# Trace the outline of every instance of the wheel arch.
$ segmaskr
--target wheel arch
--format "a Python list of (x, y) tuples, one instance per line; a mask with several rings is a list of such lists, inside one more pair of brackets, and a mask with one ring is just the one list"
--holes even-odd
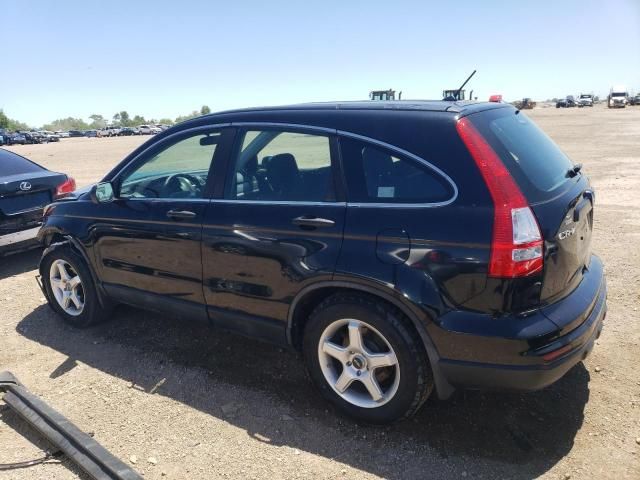
[(296, 296), (290, 306), (287, 319), (286, 333), (287, 341), (294, 349), (301, 351), (302, 336), (308, 315), (324, 298), (341, 291), (354, 291), (368, 294), (381, 300), (400, 310), (409, 320), (411, 325), (420, 337), (428, 356), (435, 382), (436, 391), (439, 398), (447, 398), (453, 393), (454, 389), (448, 382), (441, 372), (439, 366), (439, 354), (426, 329), (425, 321), (419, 318), (413, 310), (403, 302), (390, 293), (372, 286), (350, 281), (335, 280), (318, 282), (303, 288)]

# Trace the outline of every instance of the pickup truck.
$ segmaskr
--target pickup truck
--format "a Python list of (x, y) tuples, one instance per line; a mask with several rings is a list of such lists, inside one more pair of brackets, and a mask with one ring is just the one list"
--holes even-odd
[(578, 99), (577, 102), (577, 106), (579, 107), (583, 107), (587, 106), (589, 107), (593, 107), (593, 95), (591, 94), (581, 94)]

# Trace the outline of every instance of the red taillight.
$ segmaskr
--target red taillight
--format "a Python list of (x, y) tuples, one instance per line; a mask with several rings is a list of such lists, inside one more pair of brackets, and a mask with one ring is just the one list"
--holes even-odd
[(494, 204), (494, 221), (489, 270), (489, 276), (510, 278), (526, 276), (541, 270), (543, 265), (543, 241), (536, 219), (521, 191), (496, 153), (467, 118), (463, 118), (457, 121), (457, 130), (478, 167), (489, 190)]
[(58, 199), (67, 196), (71, 193), (76, 189), (76, 182), (72, 177), (68, 177), (63, 183), (57, 186), (54, 199)]

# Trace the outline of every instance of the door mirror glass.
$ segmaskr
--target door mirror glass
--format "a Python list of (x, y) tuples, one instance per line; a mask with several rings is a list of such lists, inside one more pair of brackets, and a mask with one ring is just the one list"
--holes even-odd
[(112, 184), (108, 182), (98, 183), (94, 188), (94, 198), (97, 203), (106, 203), (114, 201), (114, 192)]

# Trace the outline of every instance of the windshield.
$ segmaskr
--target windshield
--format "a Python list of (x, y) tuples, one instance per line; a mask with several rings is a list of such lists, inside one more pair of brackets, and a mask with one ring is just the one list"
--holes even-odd
[(611, 93), (612, 98), (613, 97), (626, 97), (626, 92), (615, 92)]
[(580, 98), (583, 99), (587, 99), (591, 98), (591, 95), (581, 95)]
[(473, 123), (498, 155), (512, 175), (529, 201), (533, 203), (539, 201), (543, 201), (556, 194), (558, 189), (569, 181), (567, 173), (573, 166), (572, 162), (548, 136), (532, 121), (524, 113), (506, 109), (496, 109), (475, 114), (470, 117)]

